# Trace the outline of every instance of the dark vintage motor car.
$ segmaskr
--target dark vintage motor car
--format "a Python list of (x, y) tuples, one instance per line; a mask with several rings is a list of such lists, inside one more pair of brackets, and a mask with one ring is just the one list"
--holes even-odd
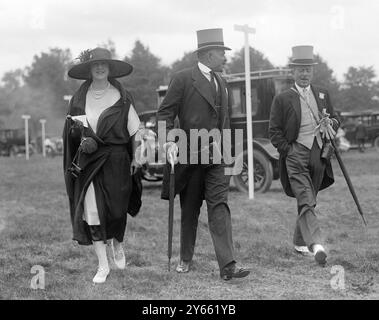
[(366, 126), (367, 132), (366, 143), (368, 143), (379, 151), (379, 111), (369, 111), (345, 112), (340, 112), (339, 116), (341, 120), (341, 126), (345, 133), (345, 137), (352, 145), (354, 148), (358, 144), (356, 140), (355, 134), (356, 134), (355, 130), (359, 120)]
[[(12, 157), (21, 155), (25, 153), (25, 129), (21, 128), (16, 129), (0, 129), (0, 156), (8, 156)], [(32, 155), (35, 151), (35, 149), (31, 142), (31, 140), (29, 137), (29, 154)]]
[[(272, 100), (275, 95), (288, 88), (294, 83), (289, 69), (274, 69), (272, 70), (264, 70), (251, 73), (252, 124), (253, 128), (253, 152), (254, 174), (254, 190), (257, 192), (266, 192), (270, 187), (273, 179), (279, 179), (278, 160), (279, 156), (276, 150), (269, 140), (268, 133), (269, 119)], [(235, 155), (236, 146), (232, 144), (232, 152), (236, 157), (236, 164), (242, 162), (242, 171), (240, 174), (233, 176), (234, 183), (239, 190), (244, 192), (248, 192), (247, 139), (246, 118), (245, 75), (242, 73), (225, 75), (226, 80), (229, 86), (229, 93), (232, 97), (231, 121), (232, 133), (237, 129), (242, 129), (244, 133), (244, 139), (239, 143), (243, 144), (243, 153)], [(147, 130), (146, 140), (155, 141), (154, 147), (158, 150), (158, 145), (154, 139), (157, 133), (156, 114), (156, 110), (151, 110), (139, 114), (142, 124)], [(143, 178), (150, 181), (159, 181), (162, 177), (162, 170), (163, 162), (150, 161), (143, 166)], [(158, 105), (162, 102), (167, 90), (167, 86), (161, 86), (157, 89)]]

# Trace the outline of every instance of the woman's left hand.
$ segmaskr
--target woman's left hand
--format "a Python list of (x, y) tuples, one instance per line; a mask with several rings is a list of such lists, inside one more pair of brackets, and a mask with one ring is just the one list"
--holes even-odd
[(142, 166), (139, 162), (138, 163), (134, 157), (131, 163), (130, 169), (131, 171), (131, 175), (134, 175), (138, 170), (138, 169), (142, 167)]

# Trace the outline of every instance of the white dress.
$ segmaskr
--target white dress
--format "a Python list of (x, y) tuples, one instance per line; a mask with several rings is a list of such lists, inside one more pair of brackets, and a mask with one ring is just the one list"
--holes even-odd
[[(86, 96), (86, 102), (85, 111), (87, 120), (94, 132), (96, 133), (97, 125), (99, 117), (104, 110), (114, 105), (120, 98), (120, 92), (113, 86), (111, 84), (104, 94), (99, 98), (94, 98), (94, 93), (91, 87), (89, 89)], [(100, 225), (99, 217), (96, 202), (94, 187), (92, 181), (87, 190), (84, 201), (84, 211), (83, 218), (87, 223), (89, 225)], [(137, 132), (140, 125), (140, 120), (133, 106), (130, 105), (128, 116), (127, 128), (130, 136), (134, 135)]]

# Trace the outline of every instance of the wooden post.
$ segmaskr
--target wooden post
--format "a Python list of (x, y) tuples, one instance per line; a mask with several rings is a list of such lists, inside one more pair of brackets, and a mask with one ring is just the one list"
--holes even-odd
[(25, 126), (25, 148), (26, 160), (29, 160), (29, 137), (28, 120), (31, 118), (30, 115), (22, 115), (23, 120), (24, 118)]
[(234, 25), (236, 31), (240, 31), (244, 33), (245, 45), (245, 76), (246, 108), (247, 130), (247, 137), (248, 159), (248, 172), (249, 194), (249, 199), (254, 199), (254, 174), (253, 151), (253, 138), (252, 117), (251, 94), (250, 59), (249, 34), (255, 34), (255, 29), (250, 27), (246, 24), (247, 25)]
[(46, 153), (45, 138), (45, 127), (46, 119), (42, 119), (38, 120), (40, 121), (42, 128), (41, 132), (42, 146), (42, 151), (43, 157), (46, 157)]

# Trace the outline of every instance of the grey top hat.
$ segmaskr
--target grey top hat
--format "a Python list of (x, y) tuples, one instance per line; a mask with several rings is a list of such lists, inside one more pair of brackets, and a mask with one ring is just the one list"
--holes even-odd
[(290, 66), (294, 66), (298, 65), (301, 66), (314, 65), (319, 64), (314, 60), (313, 51), (313, 46), (307, 45), (303, 45), (299, 46), (296, 46), (292, 47), (292, 56), (291, 61), (289, 64)]
[(213, 29), (208, 29), (198, 30), (197, 32), (197, 36), (198, 48), (193, 52), (198, 52), (203, 50), (207, 50), (216, 48), (220, 48), (226, 50), (232, 50), (228, 47), (224, 46), (223, 35), (223, 30), (220, 28), (215, 28)]
[(133, 68), (129, 63), (123, 61), (117, 60), (111, 58), (111, 52), (105, 48), (101, 48), (97, 47), (97, 48), (90, 50), (86, 50), (81, 53), (79, 57), (80, 62), (69, 69), (68, 74), (71, 78), (83, 80), (87, 80), (91, 78), (90, 71), (90, 66), (92, 62), (99, 61), (106, 61), (109, 65), (109, 78), (117, 78), (122, 77), (128, 75), (132, 72)]

